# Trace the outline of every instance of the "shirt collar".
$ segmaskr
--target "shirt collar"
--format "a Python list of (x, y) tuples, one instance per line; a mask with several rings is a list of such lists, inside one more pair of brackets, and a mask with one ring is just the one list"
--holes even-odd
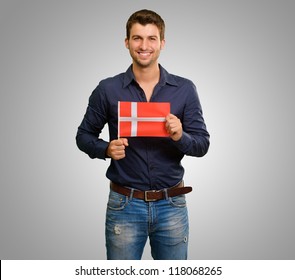
[[(160, 78), (159, 85), (163, 86), (166, 84), (168, 84), (174, 86), (178, 86), (178, 84), (173, 75), (169, 74), (159, 63), (160, 71)], [(127, 87), (128, 85), (134, 81), (136, 82), (132, 69), (132, 64), (127, 70), (125, 73), (124, 77), (123, 88)]]

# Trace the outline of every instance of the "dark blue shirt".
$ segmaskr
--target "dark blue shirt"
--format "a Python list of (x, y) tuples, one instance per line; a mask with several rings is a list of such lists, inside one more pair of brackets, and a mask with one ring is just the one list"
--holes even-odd
[[(183, 131), (182, 138), (176, 142), (168, 137), (128, 137), (129, 146), (125, 149), (126, 157), (120, 160), (112, 160), (106, 174), (107, 178), (116, 183), (143, 190), (168, 188), (175, 185), (183, 179), (184, 171), (181, 161), (184, 155), (200, 157), (207, 153), (209, 146), (209, 134), (203, 119), (201, 106), (195, 86), (190, 80), (170, 74), (160, 65), (160, 81), (155, 87), (150, 102), (170, 102), (171, 112), (181, 120)], [(109, 142), (100, 138), (100, 134), (105, 124), (108, 124), (109, 132), (109, 141), (116, 139), (118, 132), (118, 101), (147, 102), (144, 92), (136, 81), (130, 65), (126, 72), (113, 77), (102, 80), (92, 93), (89, 99), (89, 103), (83, 120), (78, 129), (76, 140), (78, 147), (92, 158), (105, 159)]]

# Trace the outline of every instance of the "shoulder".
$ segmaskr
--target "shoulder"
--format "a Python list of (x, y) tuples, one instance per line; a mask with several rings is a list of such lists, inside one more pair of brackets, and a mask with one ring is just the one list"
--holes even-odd
[(185, 86), (189, 87), (196, 88), (196, 87), (192, 80), (189, 79), (182, 76), (170, 73), (162, 67), (161, 68), (161, 69), (167, 83), (180, 87), (184, 87)]
[(92, 92), (92, 96), (95, 97), (101, 98), (103, 97), (105, 98), (111, 94), (118, 91), (123, 87), (124, 79), (124, 73), (120, 73), (112, 77), (108, 77), (101, 80), (99, 82)]
[(108, 77), (101, 80), (100, 81), (96, 87), (95, 87), (90, 96), (90, 102), (98, 103), (102, 100), (107, 100), (107, 98), (112, 92), (117, 91), (122, 87), (124, 74), (123, 72), (112, 77)]
[(197, 90), (196, 86), (193, 81), (189, 79), (182, 76), (177, 75), (173, 74), (170, 74), (171, 80), (174, 80), (175, 84), (174, 84), (180, 93), (184, 96), (190, 97), (198, 95), (197, 94)]
[(121, 73), (114, 76), (110, 77), (108, 77), (103, 79), (99, 82), (98, 87), (107, 88), (111, 87), (112, 86), (117, 86), (121, 84), (123, 84), (125, 73)]
[(193, 81), (187, 78), (180, 76), (172, 74), (172, 75), (177, 83), (178, 83), (179, 86), (184, 86), (195, 87), (195, 85)]
[(188, 103), (192, 103), (199, 102), (199, 99), (196, 84), (190, 79), (176, 74), (172, 74), (168, 73), (165, 69), (167, 77), (166, 78), (167, 83), (175, 87), (176, 92), (180, 94), (181, 94), (183, 100)]

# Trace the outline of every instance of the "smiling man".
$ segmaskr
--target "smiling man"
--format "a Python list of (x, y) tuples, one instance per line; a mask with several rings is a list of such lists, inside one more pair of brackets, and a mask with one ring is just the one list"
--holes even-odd
[[(132, 57), (132, 64), (126, 72), (100, 82), (89, 98), (89, 103), (84, 117), (77, 133), (76, 140), (78, 147), (92, 158), (111, 159), (106, 175), (110, 182), (110, 190), (105, 224), (107, 259), (141, 259), (146, 242), (149, 237), (152, 257), (157, 260), (168, 259), (187, 259), (189, 230), (187, 209), (185, 195), (191, 191), (192, 187), (185, 187), (183, 181), (184, 169), (180, 162), (185, 155), (201, 157), (207, 153), (209, 146), (209, 136), (202, 114), (202, 110), (195, 86), (190, 80), (168, 73), (158, 62), (161, 50), (165, 47), (165, 25), (163, 19), (155, 12), (148, 10), (140, 10), (131, 15), (126, 24), (126, 34), (125, 45)], [(164, 127), (167, 132), (168, 137), (159, 137), (155, 136), (118, 138), (118, 105), (119, 101), (129, 101), (134, 104), (138, 102), (155, 104), (170, 103), (170, 113), (166, 115)], [(101, 131), (106, 123), (109, 128), (109, 140), (100, 139)]]

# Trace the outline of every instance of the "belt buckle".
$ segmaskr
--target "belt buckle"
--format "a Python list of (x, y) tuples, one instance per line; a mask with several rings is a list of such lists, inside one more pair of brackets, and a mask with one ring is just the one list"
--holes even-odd
[(153, 198), (155, 199), (150, 199), (147, 197), (148, 193), (154, 193), (157, 191), (155, 190), (150, 190), (148, 191), (144, 191), (144, 200), (147, 202), (153, 202), (157, 200), (158, 199)]

